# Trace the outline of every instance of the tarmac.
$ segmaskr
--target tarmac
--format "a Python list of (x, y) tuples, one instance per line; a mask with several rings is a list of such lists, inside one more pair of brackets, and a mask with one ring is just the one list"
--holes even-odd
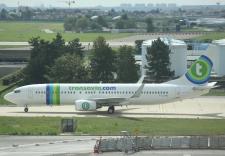
[(121, 107), (119, 106), (114, 108), (116, 109), (114, 114), (108, 114), (107, 111), (108, 107), (104, 107), (96, 111), (88, 112), (84, 112), (76, 111), (74, 105), (64, 106), (50, 106), (29, 107), (29, 112), (25, 113), (23, 107), (5, 106), (0, 106), (0, 116), (19, 116), (28, 117), (39, 116), (62, 117), (109, 117), (113, 116), (139, 118), (145, 117), (160, 118), (188, 118), (211, 119), (225, 119), (225, 96), (217, 97), (207, 96), (203, 96), (198, 98), (185, 100), (171, 103), (156, 105), (130, 105)]

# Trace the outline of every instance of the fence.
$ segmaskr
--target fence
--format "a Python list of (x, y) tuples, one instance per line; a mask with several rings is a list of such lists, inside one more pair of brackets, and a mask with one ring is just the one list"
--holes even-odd
[(147, 150), (168, 149), (225, 149), (225, 136), (182, 136), (178, 137), (174, 136), (166, 137), (137, 137), (132, 136), (128, 137), (114, 138), (105, 139), (101, 139), (97, 141), (98, 143), (96, 146), (98, 150), (98, 152), (123, 151), (127, 153), (127, 152), (132, 151)]

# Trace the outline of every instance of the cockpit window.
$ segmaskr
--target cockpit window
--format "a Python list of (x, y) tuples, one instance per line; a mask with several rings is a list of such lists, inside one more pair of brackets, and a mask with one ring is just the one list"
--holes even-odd
[(22, 91), (20, 90), (15, 90), (14, 93), (20, 93)]

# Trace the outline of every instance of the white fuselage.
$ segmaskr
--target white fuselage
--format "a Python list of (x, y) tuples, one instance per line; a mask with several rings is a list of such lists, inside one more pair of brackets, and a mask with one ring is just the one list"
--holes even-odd
[[(90, 100), (100, 98), (106, 99), (113, 98), (126, 98), (129, 100), (124, 104), (157, 104), (171, 102), (194, 97), (204, 94), (208, 92), (208, 90), (200, 91), (194, 91), (191, 86), (184, 85), (164, 84), (145, 84), (139, 96), (134, 98), (130, 98), (137, 92), (141, 84), (39, 84), (37, 85), (30, 85), (21, 87), (16, 89), (12, 92), (6, 95), (5, 99), (20, 106), (29, 105), (29, 106), (40, 105), (74, 105), (76, 100)], [(118, 104), (123, 106), (123, 103)]]

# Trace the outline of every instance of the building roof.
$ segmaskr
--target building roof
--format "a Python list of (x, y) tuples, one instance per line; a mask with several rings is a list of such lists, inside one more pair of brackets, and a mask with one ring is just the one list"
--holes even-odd
[[(165, 44), (175, 46), (186, 46), (186, 43), (184, 41), (180, 40), (173, 39), (168, 37), (160, 37), (160, 38)], [(149, 45), (153, 44), (151, 43), (157, 39), (153, 39), (151, 40), (147, 40), (143, 42), (143, 45), (149, 46), (147, 45), (151, 46)]]

